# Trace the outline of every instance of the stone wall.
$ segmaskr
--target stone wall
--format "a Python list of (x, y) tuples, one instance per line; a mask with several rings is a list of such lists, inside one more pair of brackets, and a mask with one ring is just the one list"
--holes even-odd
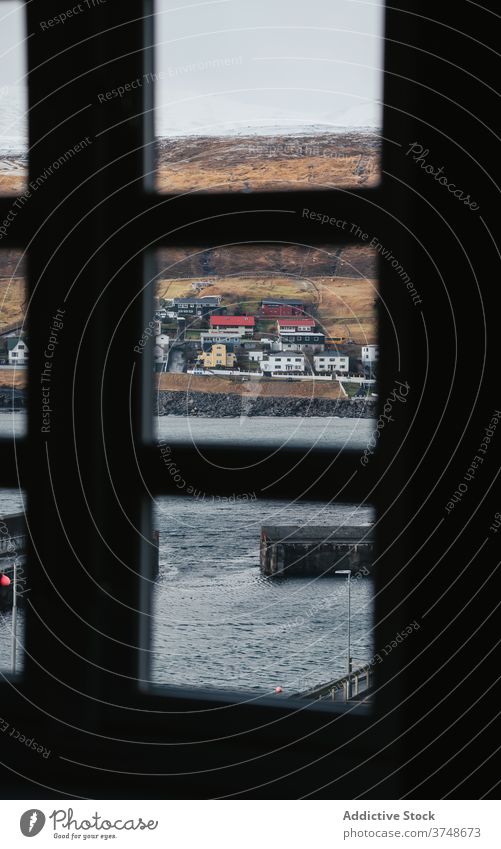
[(273, 416), (322, 417), (376, 418), (376, 399), (341, 399), (278, 397), (260, 397), (252, 398), (231, 394), (217, 394), (197, 392), (176, 392), (160, 391), (155, 394), (155, 412), (159, 415), (173, 415), (218, 418), (248, 416), (248, 417)]

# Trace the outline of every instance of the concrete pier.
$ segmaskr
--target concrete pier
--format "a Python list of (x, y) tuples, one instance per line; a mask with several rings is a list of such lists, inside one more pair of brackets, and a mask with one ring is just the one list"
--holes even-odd
[(372, 524), (352, 526), (346, 525), (337, 527), (329, 526), (313, 526), (309, 527), (291, 526), (263, 526), (261, 530), (260, 557), (260, 565), (262, 573), (267, 576), (280, 577), (317, 576), (332, 576), (336, 570), (349, 569), (354, 574), (370, 575), (372, 569), (374, 554), (374, 533)]

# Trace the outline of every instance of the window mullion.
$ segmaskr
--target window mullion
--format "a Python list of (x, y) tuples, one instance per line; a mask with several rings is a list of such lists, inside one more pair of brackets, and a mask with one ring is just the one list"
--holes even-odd
[(244, 194), (218, 194), (204, 193), (175, 196), (143, 195), (141, 203), (141, 214), (132, 222), (131, 235), (145, 245), (154, 243), (158, 246), (199, 245), (207, 247), (238, 242), (244, 243), (280, 241), (309, 245), (330, 244), (361, 244), (361, 234), (380, 235), (386, 219), (382, 213), (382, 188), (364, 190), (351, 190), (333, 189), (317, 191), (259, 192)]
[[(361, 452), (344, 448), (336, 454), (328, 450), (305, 448), (276, 448), (270, 460), (270, 450), (265, 448), (239, 447), (229, 443), (225, 446), (203, 444), (202, 446), (172, 445), (168, 455), (169, 463), (175, 466), (178, 475), (184, 475), (193, 491), (210, 495), (229, 495), (252, 493), (259, 499), (292, 499), (296, 498), (360, 502), (373, 495), (378, 476), (378, 467), (376, 459), (366, 468), (361, 465)], [(141, 453), (141, 464), (148, 489), (155, 494), (182, 495), (185, 490), (171, 475), (160, 449), (145, 447)]]

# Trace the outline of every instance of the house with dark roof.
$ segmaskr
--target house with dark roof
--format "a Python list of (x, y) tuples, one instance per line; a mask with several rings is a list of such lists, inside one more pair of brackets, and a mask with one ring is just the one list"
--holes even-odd
[(299, 316), (303, 314), (305, 310), (305, 305), (302, 300), (293, 298), (284, 299), (278, 298), (266, 298), (261, 301), (261, 315), (264, 317), (295, 316)]
[(29, 356), (28, 348), (25, 340), (21, 337), (7, 337), (8, 362), (12, 365), (23, 365), (27, 363)]
[(174, 298), (171, 309), (179, 316), (204, 316), (209, 314), (218, 308), (220, 303), (221, 298), (216, 296), (192, 297)]
[(303, 332), (301, 333), (280, 333), (279, 337), (281, 350), (300, 351), (315, 351), (313, 352), (323, 351), (325, 346), (325, 334), (318, 332)]

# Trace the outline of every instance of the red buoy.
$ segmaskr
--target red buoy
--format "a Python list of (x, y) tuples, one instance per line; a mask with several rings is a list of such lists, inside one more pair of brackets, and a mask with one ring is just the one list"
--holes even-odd
[(278, 686), (275, 689), (275, 693), (278, 694), (282, 693), (283, 691), (282, 687)]
[(11, 582), (11, 579), (5, 574), (0, 577), (0, 585), (6, 587), (10, 586)]

